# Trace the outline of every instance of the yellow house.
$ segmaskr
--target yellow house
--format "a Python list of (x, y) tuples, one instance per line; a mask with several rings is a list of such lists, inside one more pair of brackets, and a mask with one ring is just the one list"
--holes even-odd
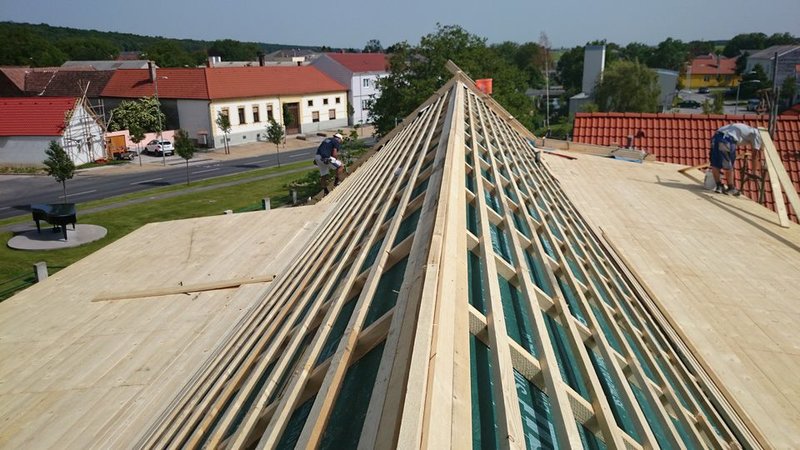
[(688, 64), (680, 76), (680, 82), (687, 89), (692, 89), (704, 87), (736, 87), (740, 81), (740, 77), (736, 72), (736, 58), (727, 58), (712, 54), (697, 57)]

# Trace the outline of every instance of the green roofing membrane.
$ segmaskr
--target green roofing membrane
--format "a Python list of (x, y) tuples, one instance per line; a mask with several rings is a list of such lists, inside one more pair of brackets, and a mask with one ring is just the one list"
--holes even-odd
[(467, 260), (468, 268), (468, 298), (471, 305), (486, 316), (486, 309), (485, 290), (482, 273), (485, 269), (482, 260), (474, 252), (468, 251)]
[(570, 387), (581, 395), (585, 399), (591, 401), (583, 376), (581, 373), (572, 349), (568, 343), (568, 338), (562, 326), (547, 314), (544, 314), (545, 321), (550, 339), (554, 349), (558, 365), (563, 379)]
[(344, 449), (355, 449), (358, 444), (378, 370), (385, 342), (382, 342), (359, 360), (349, 367), (342, 383), (340, 391), (330, 414), (329, 422), (321, 439), (319, 448), (335, 450)]
[(638, 442), (641, 443), (641, 438), (637, 432), (630, 414), (626, 407), (622, 397), (621, 391), (606, 364), (604, 359), (593, 350), (587, 348), (587, 350), (600, 382), (601, 386), (611, 408), (614, 417), (618, 426)]
[(523, 302), (526, 301), (522, 293), (514, 286), (503, 277), (498, 276), (498, 280), (506, 327), (508, 335), (516, 342), (534, 356), (538, 357), (533, 335), (531, 321)]
[(470, 334), (470, 352), (472, 420), (472, 437), (473, 449), (492, 450), (499, 448), (499, 440), (496, 416), (496, 405), (494, 399), (494, 384), (490, 349), (473, 335)]
[(536, 449), (553, 450), (559, 448), (556, 434), (552, 419), (550, 401), (547, 395), (531, 383), (518, 371), (514, 370), (514, 375), (526, 445), (527, 449)]
[(493, 224), (489, 225), (493, 250), (509, 263), (513, 263), (509, 244), (509, 240), (504, 230)]
[(408, 256), (407, 256), (394, 265), (382, 275), (368, 310), (364, 325), (365, 328), (382, 316), (395, 305), (403, 282)]

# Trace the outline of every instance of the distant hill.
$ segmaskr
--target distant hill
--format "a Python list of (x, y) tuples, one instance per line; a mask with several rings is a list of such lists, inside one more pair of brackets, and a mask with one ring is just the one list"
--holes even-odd
[[(97, 31), (37, 24), (19, 23), (5, 21), (0, 23), (0, 65), (28, 65), (35, 66), (58, 65), (65, 60), (74, 59), (86, 60), (95, 59), (111, 59), (121, 52), (143, 52), (149, 49), (178, 48), (186, 52), (193, 61), (201, 61), (209, 54), (217, 54), (233, 50), (240, 50), (236, 56), (243, 52), (249, 54), (251, 49), (257, 52), (269, 53), (283, 49), (305, 49), (317, 51), (323, 47), (253, 42), (242, 42), (231, 40), (208, 41), (189, 39), (179, 39), (157, 36), (148, 36), (126, 33)], [(174, 64), (165, 61), (165, 66), (174, 65), (185, 65), (186, 61)], [(150, 53), (159, 53), (152, 49)]]

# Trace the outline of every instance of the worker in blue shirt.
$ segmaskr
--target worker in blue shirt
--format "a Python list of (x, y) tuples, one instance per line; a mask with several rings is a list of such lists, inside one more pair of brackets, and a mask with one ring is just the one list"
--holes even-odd
[(320, 183), (325, 194), (329, 194), (328, 182), (330, 169), (334, 170), (334, 186), (338, 185), (340, 176), (339, 175), (343, 170), (344, 165), (338, 158), (338, 156), (343, 138), (339, 132), (332, 137), (324, 139), (318, 148), (315, 157), (315, 162), (320, 172)]

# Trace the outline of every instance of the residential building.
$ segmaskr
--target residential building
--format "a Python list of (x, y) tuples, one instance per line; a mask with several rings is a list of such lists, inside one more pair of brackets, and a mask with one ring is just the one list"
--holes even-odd
[(728, 58), (715, 54), (708, 54), (696, 57), (686, 66), (685, 70), (680, 76), (680, 83), (687, 89), (697, 89), (703, 87), (736, 87), (740, 81), (740, 76), (736, 74), (736, 62), (737, 58)]
[(105, 158), (103, 129), (95, 116), (81, 99), (73, 97), (21, 97), (19, 98), (0, 98), (0, 165), (26, 167), (42, 167), (46, 156), (45, 152), (52, 141), (58, 142), (77, 166)]
[(352, 108), (352, 114), (348, 116), (348, 124), (353, 125), (370, 123), (369, 106), (370, 102), (380, 97), (380, 90), (377, 81), (389, 74), (389, 64), (387, 55), (382, 53), (325, 53), (313, 61), (312, 65), (318, 68), (340, 83), (348, 87), (348, 101)]
[[(768, 127), (769, 117), (765, 115), (652, 114), (634, 113), (578, 113), (574, 119), (573, 138), (574, 142), (606, 146), (626, 147), (630, 136), (634, 137), (634, 146), (652, 155), (659, 161), (690, 166), (707, 163), (711, 138), (718, 127), (735, 122), (745, 123), (754, 127)], [(800, 191), (800, 122), (800, 115), (782, 115), (777, 118), (774, 142), (777, 150), (797, 190)], [(760, 194), (754, 181), (744, 184), (743, 192), (757, 202)], [(764, 205), (772, 209), (776, 209), (770, 183), (765, 183)], [(739, 170), (735, 170), (736, 186), (741, 182)], [(797, 222), (797, 215), (789, 215)]]
[[(334, 130), (346, 126), (347, 97), (346, 88), (312, 66), (256, 67), (166, 68), (154, 70), (117, 70), (103, 92), (106, 110), (110, 110), (124, 100), (156, 95), (156, 90), (166, 118), (165, 129), (184, 129), (198, 144), (215, 148), (223, 147), (226, 136), (231, 146), (265, 139), (267, 125), (270, 118), (285, 126), (287, 134), (310, 133), (326, 130)], [(219, 114), (228, 116), (231, 126), (230, 133), (226, 135), (216, 124)]]
[[(756, 65), (760, 65), (764, 71), (769, 81), (776, 80), (776, 84), (780, 86), (786, 78), (796, 76), (797, 72), (797, 65), (800, 64), (800, 45), (778, 45), (751, 53), (747, 58), (746, 72), (752, 71)], [(776, 54), (778, 58), (777, 76), (773, 79), (774, 62)]]
[(104, 60), (68, 61), (63, 63), (61, 67), (66, 68), (88, 67), (97, 70), (137, 69), (147, 69), (150, 62), (149, 60), (135, 59), (118, 59), (116, 60)]

